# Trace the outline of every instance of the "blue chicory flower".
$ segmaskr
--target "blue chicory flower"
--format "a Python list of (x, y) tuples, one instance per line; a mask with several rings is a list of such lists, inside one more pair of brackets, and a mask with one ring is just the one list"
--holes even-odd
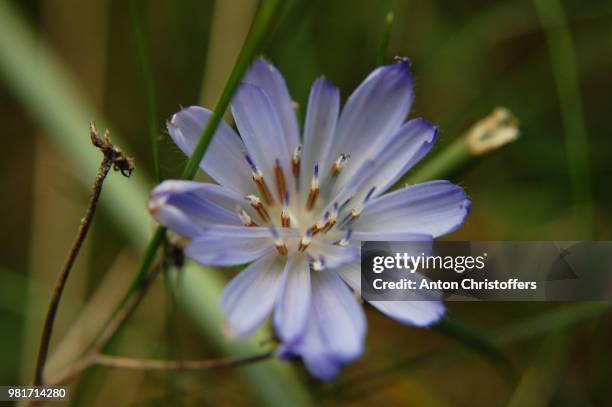
[[(409, 186), (383, 195), (397, 180), (428, 153), (436, 140), (437, 127), (421, 118), (405, 121), (413, 100), (412, 79), (406, 59), (375, 69), (352, 94), (341, 111), (339, 90), (322, 76), (313, 84), (308, 102), (302, 142), (293, 105), (282, 75), (267, 61), (259, 59), (251, 67), (232, 102), (232, 111), (240, 136), (225, 123), (221, 123), (200, 165), (218, 184), (170, 180), (163, 182), (150, 194), (149, 209), (158, 222), (191, 241), (184, 251), (187, 257), (207, 266), (227, 266), (251, 263), (224, 289), (221, 306), (226, 317), (228, 332), (235, 337), (245, 337), (257, 330), (272, 313), (276, 333), (281, 342), (278, 354), (283, 357), (301, 357), (311, 374), (325, 381), (334, 378), (344, 365), (360, 357), (363, 351), (366, 322), (362, 308), (353, 293), (360, 290), (360, 240), (424, 241), (452, 232), (463, 223), (470, 209), (470, 202), (462, 188), (445, 181), (435, 181)], [(370, 303), (390, 317), (409, 325), (423, 327), (436, 323), (445, 312), (441, 301), (388, 301)], [(169, 134), (184, 153), (190, 156), (212, 112), (196, 105), (177, 112), (168, 124)]]

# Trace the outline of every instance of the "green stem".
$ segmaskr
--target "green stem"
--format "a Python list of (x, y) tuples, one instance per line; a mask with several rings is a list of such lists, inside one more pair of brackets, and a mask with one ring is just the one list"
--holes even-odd
[(147, 121), (154, 165), (154, 178), (158, 183), (162, 181), (159, 157), (159, 140), (157, 128), (158, 124), (154, 82), (150, 66), (150, 61), (147, 44), (142, 28), (140, 15), (138, 11), (137, 0), (131, 0), (131, 10), (133, 34), (136, 53), (140, 64), (145, 96)]
[(385, 64), (385, 58), (388, 48), (389, 41), (394, 18), (394, 12), (390, 12), (386, 15), (385, 22), (382, 36), (381, 41), (379, 48), (377, 65), (380, 66)]
[(553, 399), (557, 392), (560, 380), (571, 357), (571, 350), (575, 340), (570, 333), (564, 333), (552, 332), (543, 341), (535, 355), (532, 363), (526, 371), (520, 381), (508, 403), (508, 407), (518, 407), (522, 406), (543, 407), (553, 404)]
[(589, 165), (589, 144), (583, 112), (574, 44), (567, 24), (567, 20), (561, 2), (557, 0), (533, 0), (548, 43), (552, 70), (557, 90), (563, 128), (565, 135), (566, 151), (572, 187), (575, 220), (582, 228), (582, 238), (589, 238), (593, 231), (593, 215), (591, 191), (591, 181)]
[(472, 160), (476, 157), (470, 153), (465, 137), (459, 137), (441, 152), (431, 158), (426, 160), (416, 171), (410, 172), (396, 183), (396, 187), (402, 187), (406, 184), (414, 184), (423, 182), (434, 179), (447, 178), (454, 174)]

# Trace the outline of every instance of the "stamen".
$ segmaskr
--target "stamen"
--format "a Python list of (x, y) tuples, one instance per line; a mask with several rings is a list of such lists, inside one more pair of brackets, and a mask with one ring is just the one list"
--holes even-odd
[(353, 198), (348, 198), (341, 204), (337, 212), (339, 212), (343, 211), (348, 204), (351, 200)]
[(327, 233), (330, 230), (336, 225), (337, 221), (335, 218), (330, 218), (325, 225), (322, 230), (323, 233)]
[(312, 210), (313, 207), (319, 194), (319, 168), (318, 164), (314, 164), (314, 171), (307, 202), (306, 206), (306, 210), (308, 211)]
[(297, 181), (299, 180), (300, 166), (301, 155), (302, 147), (301, 145), (298, 145), (294, 151), (292, 157), (292, 172), (294, 177), (296, 181), (296, 185), (298, 185)]
[(349, 243), (352, 235), (352, 229), (348, 229), (344, 237), (333, 244), (344, 247), (347, 246), (348, 246)]
[(326, 211), (324, 215), (323, 220), (320, 220), (317, 222), (309, 229), (313, 236), (315, 235), (322, 230), (325, 226), (330, 216), (329, 211)]
[(359, 217), (361, 213), (361, 209), (352, 209), (350, 213), (344, 218), (341, 224), (341, 227), (345, 227)]
[(289, 194), (290, 193), (286, 192), (284, 198), (284, 205), (283, 209), (281, 213), (281, 222), (282, 226), (288, 228), (291, 226), (291, 222), (289, 210)]
[(263, 177), (263, 175), (254, 174), (253, 179), (257, 186), (261, 194), (264, 198), (266, 202), (269, 206), (273, 206), (274, 202), (272, 196), (266, 183)]
[(371, 198), (373, 194), (376, 189), (376, 186), (373, 186), (368, 192), (363, 201), (363, 204), (366, 204)]
[(310, 244), (312, 240), (312, 232), (309, 230), (307, 230), (304, 236), (301, 238), (298, 249), (300, 252), (304, 252), (308, 247)]
[(259, 173), (259, 171), (252, 159), (245, 151), (242, 151), (242, 153), (244, 156), (244, 157), (251, 169), (252, 173)]
[(338, 175), (346, 164), (346, 163), (350, 157), (350, 155), (349, 154), (341, 153), (332, 166), (331, 171), (331, 176), (334, 177)]
[(284, 198), (286, 191), (286, 187), (284, 175), (278, 159), (276, 159), (274, 170), (277, 185), (277, 189), (279, 200)]
[(282, 240), (277, 230), (272, 226), (270, 229), (273, 237), (275, 241), (275, 246), (278, 252), (283, 256), (287, 256), (288, 254), (288, 249), (287, 247)]
[(270, 217), (267, 211), (261, 201), (260, 198), (254, 195), (250, 195), (246, 196), (246, 198), (248, 202), (249, 200), (250, 205), (254, 208), (260, 217), (264, 222), (269, 223), (270, 221)]
[(246, 226), (251, 227), (258, 226), (252, 219), (248, 214), (247, 212), (242, 209), (238, 209), (238, 215), (245, 227)]
[(260, 193), (264, 198), (264, 199), (269, 206), (273, 206), (274, 202), (272, 196), (261, 172), (257, 167), (251, 158), (247, 153), (243, 151), (243, 154), (252, 171), (252, 178), (257, 186)]

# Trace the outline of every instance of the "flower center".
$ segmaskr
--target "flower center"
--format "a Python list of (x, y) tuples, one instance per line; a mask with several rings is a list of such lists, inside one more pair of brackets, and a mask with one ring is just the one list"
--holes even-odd
[[(269, 226), (277, 251), (285, 257), (291, 251), (307, 252), (316, 238), (326, 243), (341, 246), (348, 246), (351, 236), (350, 224), (359, 216), (361, 209), (352, 208), (343, 219), (339, 220), (340, 213), (349, 205), (350, 197), (341, 205), (337, 202), (326, 202), (320, 197), (331, 194), (322, 194), (322, 187), (327, 193), (331, 190), (351, 157), (343, 152), (331, 163), (329, 173), (321, 177), (319, 162), (313, 165), (309, 187), (302, 195), (300, 190), (301, 164), (301, 146), (297, 146), (291, 157), (291, 174), (287, 177), (278, 158), (275, 159), (272, 174), (274, 179), (267, 179), (247, 152), (242, 153), (251, 170), (251, 177), (259, 193), (244, 197), (253, 211), (252, 216), (243, 208), (237, 208), (238, 214), (243, 224), (248, 227), (261, 226)], [(286, 237), (281, 229), (290, 229), (299, 231), (299, 237)], [(364, 203), (369, 199), (374, 191), (373, 187), (365, 198)], [(316, 260), (321, 264), (325, 261), (320, 258)], [(271, 192), (271, 187), (275, 187), (275, 195)]]

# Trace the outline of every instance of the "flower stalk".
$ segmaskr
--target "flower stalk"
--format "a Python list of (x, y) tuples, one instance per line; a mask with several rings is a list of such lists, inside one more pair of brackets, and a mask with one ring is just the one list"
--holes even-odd
[(406, 176), (396, 183), (396, 188), (402, 187), (407, 184), (416, 184), (433, 179), (446, 178), (455, 173), (474, 160), (492, 152), (519, 138), (519, 121), (508, 109), (501, 107), (496, 107), (489, 115), (477, 122), (441, 152), (428, 161), (422, 166)]

